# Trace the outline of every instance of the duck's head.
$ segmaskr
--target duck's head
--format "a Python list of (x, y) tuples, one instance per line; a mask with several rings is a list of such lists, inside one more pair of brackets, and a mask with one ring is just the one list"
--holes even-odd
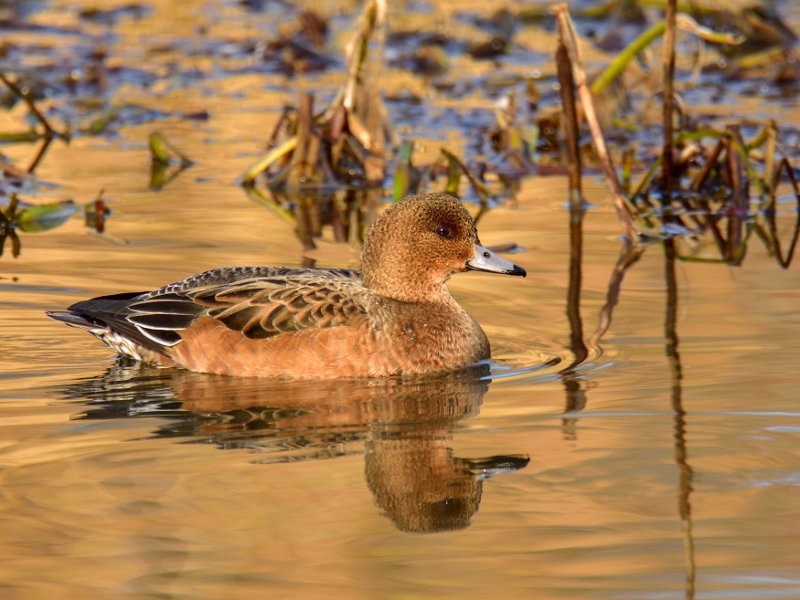
[(447, 292), (444, 284), (453, 273), (474, 270), (525, 277), (526, 273), (524, 269), (502, 258), (480, 245), (474, 221), (469, 213), (457, 199), (447, 194), (437, 193), (410, 196), (393, 205), (380, 217), (367, 234), (362, 253), (361, 273), (363, 282), (373, 293), (406, 302), (430, 301), (439, 299)]

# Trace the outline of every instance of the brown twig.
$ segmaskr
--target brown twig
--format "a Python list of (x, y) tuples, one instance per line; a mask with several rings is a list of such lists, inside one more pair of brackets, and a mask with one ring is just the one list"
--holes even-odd
[(42, 143), (39, 148), (37, 153), (27, 170), (28, 173), (33, 174), (35, 170), (45, 155), (52, 142), (53, 137), (48, 136), (43, 139)]
[(12, 92), (25, 102), (31, 112), (35, 117), (43, 126), (45, 129), (45, 135), (49, 137), (56, 136), (62, 136), (52, 128), (46, 119), (37, 108), (33, 102), (17, 85), (6, 78), (4, 74), (0, 73), (0, 78)]

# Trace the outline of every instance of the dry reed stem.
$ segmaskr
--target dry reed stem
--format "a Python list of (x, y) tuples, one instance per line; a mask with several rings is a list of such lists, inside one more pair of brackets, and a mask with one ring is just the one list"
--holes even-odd
[(748, 203), (747, 190), (747, 180), (743, 163), (743, 158), (738, 149), (736, 141), (740, 140), (738, 146), (742, 146), (738, 126), (731, 125), (727, 128), (731, 135), (728, 139), (727, 163), (732, 194), (732, 209), (728, 217), (728, 253), (725, 258), (732, 262), (738, 262), (737, 258), (743, 258), (742, 248), (744, 243), (742, 230)]
[(601, 126), (597, 117), (593, 99), (582, 64), (581, 55), (576, 33), (569, 15), (567, 4), (560, 4), (550, 7), (556, 15), (560, 41), (566, 48), (571, 62), (573, 75), (583, 109), (584, 115), (589, 126), (594, 143), (596, 153), (605, 172), (619, 220), (623, 228), (627, 244), (634, 244), (640, 237), (635, 230), (629, 211), (635, 212), (625, 196), (613, 165)]
[(662, 201), (666, 204), (670, 203), (673, 189), (672, 177), (673, 173), (673, 135), (672, 120), (674, 89), (675, 57), (676, 0), (668, 0), (666, 11), (666, 26), (662, 53), (664, 85), (663, 92), (663, 126), (662, 177), (664, 194)]
[(579, 135), (578, 122), (575, 99), (575, 88), (568, 51), (560, 39), (556, 53), (556, 59), (561, 96), (564, 113), (564, 119), (567, 142), (569, 185), (569, 198), (571, 211), (582, 211), (582, 199), (581, 164), (578, 139)]
[[(769, 179), (775, 171), (775, 159), (777, 147), (777, 123), (771, 119), (766, 128), (766, 147), (764, 163), (764, 180), (765, 186), (770, 185)], [(773, 189), (768, 193), (767, 204), (767, 208), (774, 206), (775, 194)]]
[[(382, 68), (387, 6), (386, 0), (367, 0), (346, 44), (345, 57), (346, 80), (331, 103), (321, 116), (313, 116), (313, 99), (309, 93), (300, 93), (299, 106), (293, 119), (285, 109), (274, 129), (264, 157), (247, 169), (241, 178), (240, 184), (245, 187), (254, 187), (256, 178), (267, 172), (273, 164), (281, 161), (276, 172), (268, 175), (270, 188), (283, 186), (288, 178), (292, 183), (305, 185), (318, 172), (327, 181), (338, 183), (337, 170), (342, 152), (350, 153), (361, 166), (367, 183), (374, 184), (382, 180), (386, 167), (383, 134), (390, 129), (386, 122), (386, 112), (377, 89), (377, 78)], [(331, 142), (330, 159), (323, 150), (323, 140)], [(289, 137), (279, 144), (278, 140), (285, 127)]]
[(580, 309), (582, 274), (582, 250), (583, 246), (582, 225), (584, 213), (583, 207), (570, 205), (570, 255), (569, 280), (567, 294), (567, 315), (570, 326), (570, 348), (573, 354), (573, 360), (566, 370), (571, 370), (585, 361), (589, 355), (588, 350), (583, 338), (583, 330)]

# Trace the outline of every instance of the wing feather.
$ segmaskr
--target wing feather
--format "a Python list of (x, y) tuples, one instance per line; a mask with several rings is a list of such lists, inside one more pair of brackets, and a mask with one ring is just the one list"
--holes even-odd
[(316, 270), (296, 270), (233, 281), (227, 280), (220, 285), (208, 285), (196, 290), (187, 290), (183, 292), (206, 309), (206, 314), (223, 322), (226, 326), (251, 338), (262, 339), (289, 332), (345, 325), (366, 312), (361, 299), (366, 293), (354, 271), (314, 269)]
[(103, 297), (73, 305), (69, 310), (79, 317), (109, 328), (152, 350), (163, 353), (183, 340), (180, 333), (200, 317), (207, 316), (218, 320), (231, 330), (238, 331), (249, 338), (262, 339), (288, 332), (347, 325), (366, 312), (364, 300), (366, 290), (361, 286), (359, 272), (339, 269), (298, 269), (279, 267), (236, 267), (209, 271), (180, 281), (151, 292)]
[(345, 325), (358, 316), (367, 312), (360, 300), (365, 291), (351, 272), (315, 270), (311, 271), (300, 271), (282, 276), (271, 276), (225, 283), (219, 286), (208, 286), (196, 291), (187, 291), (194, 301), (206, 307), (206, 314), (223, 322), (227, 327), (241, 332), (248, 337), (261, 339), (289, 332)]

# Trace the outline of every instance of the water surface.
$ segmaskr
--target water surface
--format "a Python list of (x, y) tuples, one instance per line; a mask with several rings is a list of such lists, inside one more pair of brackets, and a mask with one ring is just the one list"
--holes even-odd
[[(90, 336), (46, 319), (44, 313), (94, 295), (153, 288), (209, 268), (232, 265), (301, 265), (302, 246), (281, 217), (250, 201), (233, 181), (258, 155), (284, 95), (264, 108), (264, 90), (283, 76), (246, 72), (207, 84), (214, 94), (175, 87), (154, 101), (163, 112), (209, 110), (207, 122), (166, 116), (157, 127), (199, 163), (156, 192), (149, 189), (150, 165), (144, 141), (154, 124), (126, 124), (112, 137), (76, 137), (69, 146), (55, 143), (36, 175), (59, 186), (48, 194), (87, 203), (103, 188), (112, 210), (105, 237), (90, 235), (80, 214), (52, 231), (23, 235), (21, 256), (0, 258), (0, 594), (4, 598), (240, 598), (259, 597), (430, 598), (800, 598), (800, 340), (800, 279), (794, 266), (785, 272), (759, 243), (752, 243), (741, 267), (670, 261), (665, 244), (652, 244), (627, 272), (607, 331), (581, 364), (569, 370), (576, 352), (567, 311), (570, 251), (565, 179), (538, 177), (526, 180), (516, 202), (492, 209), (478, 226), (485, 246), (513, 242), (525, 250), (511, 258), (529, 271), (526, 280), (473, 273), (454, 276), (449, 285), (455, 297), (482, 324), (494, 348), (494, 367), (423, 382), (283, 383), (232, 379), (114, 362), (109, 350)], [(587, 182), (586, 197), (593, 205), (584, 222), (580, 317), (585, 341), (595, 332), (621, 246), (619, 227), (603, 182)], [(358, 254), (325, 232), (312, 256), (318, 266), (355, 267)], [(138, 56), (131, 42), (156, 20), (123, 27), (122, 57)], [(6, 152), (19, 161), (31, 155), (33, 147), (13, 145)], [(798, 106), (786, 102), (770, 108), (793, 120)], [(236, 22), (236, 9), (216, 7)]]

